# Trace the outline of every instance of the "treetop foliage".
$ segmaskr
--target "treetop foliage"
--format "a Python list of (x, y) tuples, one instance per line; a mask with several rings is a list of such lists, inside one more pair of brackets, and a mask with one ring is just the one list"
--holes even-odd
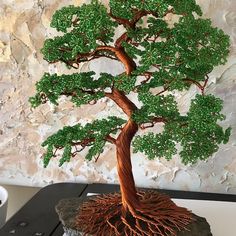
[[(62, 34), (46, 40), (42, 49), (44, 59), (51, 63), (62, 62), (69, 68), (78, 69), (81, 63), (87, 62), (105, 57), (122, 62), (127, 70), (127, 65), (132, 65), (131, 73), (125, 72), (116, 76), (106, 73), (95, 76), (95, 72), (77, 73), (66, 75), (61, 75), (45, 73), (42, 78), (36, 85), (36, 95), (30, 99), (32, 106), (36, 107), (48, 101), (56, 105), (60, 96), (68, 96), (75, 105), (79, 107), (84, 104), (93, 104), (103, 97), (107, 97), (108, 91), (118, 90), (124, 97), (132, 92), (137, 94), (141, 107), (134, 110), (130, 118), (138, 124), (141, 128), (148, 124), (152, 127), (156, 123), (163, 123), (164, 131), (158, 134), (150, 133), (143, 136), (137, 136), (133, 142), (134, 152), (142, 151), (151, 159), (158, 157), (165, 157), (169, 159), (177, 153), (176, 144), (180, 143), (182, 147), (180, 155), (184, 163), (194, 163), (199, 159), (204, 160), (218, 150), (219, 143), (227, 143), (230, 133), (230, 128), (225, 130), (217, 123), (225, 119), (221, 112), (223, 105), (222, 101), (212, 95), (206, 95), (205, 90), (208, 80), (208, 74), (218, 65), (225, 63), (229, 52), (229, 37), (220, 29), (213, 27), (210, 20), (200, 18), (203, 12), (194, 0), (150, 0), (146, 1), (134, 0), (110, 0), (108, 9), (97, 0), (93, 0), (88, 4), (80, 6), (68, 6), (56, 11), (52, 18), (51, 25)], [(106, 142), (114, 143), (114, 137), (126, 122), (121, 119), (112, 117), (96, 121), (83, 127), (79, 124), (72, 127), (65, 127), (56, 134), (49, 137), (42, 145), (49, 147), (44, 159), (45, 167), (54, 155), (53, 150), (60, 148), (65, 150), (59, 165), (71, 159), (75, 146), (90, 147), (86, 159), (91, 159), (101, 153)], [(166, 92), (188, 90), (191, 86), (198, 86), (200, 93), (191, 102), (189, 112), (185, 115), (180, 114), (174, 95), (166, 94)], [(168, 20), (168, 14), (176, 15), (176, 22), (172, 25)], [(116, 36), (118, 26), (124, 26), (120, 36)], [(151, 90), (159, 87), (161, 92), (154, 94)], [(92, 141), (84, 144), (85, 140)]]
[(114, 15), (127, 19), (132, 19), (135, 15), (135, 10), (139, 10), (150, 11), (154, 12), (161, 17), (168, 11), (169, 7), (172, 6), (176, 13), (181, 15), (184, 14), (191, 14), (195, 12), (196, 14), (201, 15), (202, 13), (200, 7), (196, 4), (194, 0), (188, 0), (190, 1), (184, 0), (177, 1), (175, 0), (151, 0), (147, 1), (133, 0), (128, 1), (118, 0), (111, 0), (110, 2), (110, 6)]

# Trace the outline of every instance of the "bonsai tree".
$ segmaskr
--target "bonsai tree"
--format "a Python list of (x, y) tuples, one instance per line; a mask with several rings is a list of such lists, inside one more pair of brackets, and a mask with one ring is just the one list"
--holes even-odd
[[(165, 157), (168, 160), (178, 152), (183, 163), (192, 164), (200, 160), (205, 160), (218, 150), (219, 144), (228, 142), (231, 128), (224, 130), (218, 123), (226, 118), (221, 112), (223, 101), (205, 92), (210, 73), (216, 65), (225, 64), (229, 49), (229, 38), (222, 30), (212, 27), (210, 19), (201, 19), (202, 11), (194, 0), (152, 0), (146, 1), (128, 0), (109, 0), (109, 10), (97, 0), (92, 0), (89, 4), (80, 6), (68, 6), (56, 11), (52, 18), (51, 27), (57, 28), (61, 35), (46, 40), (42, 49), (44, 59), (51, 63), (63, 63), (69, 68), (78, 69), (82, 63), (105, 58), (118, 61), (124, 65), (124, 72), (115, 76), (108, 73), (102, 73), (98, 75), (93, 71), (60, 75), (45, 73), (40, 81), (36, 83), (37, 94), (29, 99), (34, 108), (48, 101), (58, 106), (58, 101), (61, 96), (70, 97), (72, 102), (78, 107), (84, 104), (95, 105), (98, 100), (104, 98), (112, 100), (122, 112), (126, 115), (127, 119), (111, 116), (83, 125), (79, 123), (71, 127), (67, 126), (51, 136), (41, 145), (48, 148), (44, 156), (44, 166), (46, 167), (51, 159), (57, 156), (57, 150), (63, 151), (60, 161), (60, 166), (83, 150), (88, 149), (85, 159), (90, 160), (97, 157), (103, 152), (105, 144), (110, 143), (116, 146), (117, 169), (120, 185), (121, 194), (102, 195), (86, 202), (82, 205), (77, 221), (78, 228), (83, 230), (84, 234), (97, 235), (176, 235), (177, 231), (186, 229), (193, 218), (192, 214), (186, 209), (176, 206), (167, 196), (153, 192), (147, 192), (137, 191), (132, 171), (131, 158), (131, 144), (134, 152), (142, 152), (150, 159)], [(187, 114), (181, 114), (172, 91), (180, 91), (187, 90), (192, 86), (198, 86), (199, 92), (192, 101)], [(153, 133), (150, 128), (159, 123), (164, 126), (161, 132)], [(176, 22), (172, 25), (168, 23), (167, 18), (170, 14), (175, 15)], [(139, 129), (150, 129), (149, 133), (142, 135), (136, 135)], [(136, 94), (140, 103), (136, 105), (132, 97)], [(119, 37), (114, 37), (118, 26), (121, 33)], [(183, 147), (178, 151), (175, 145), (179, 144)]]

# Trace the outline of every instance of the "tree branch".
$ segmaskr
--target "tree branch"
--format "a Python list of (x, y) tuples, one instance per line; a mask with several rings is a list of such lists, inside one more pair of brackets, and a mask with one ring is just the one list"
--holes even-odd
[(115, 16), (115, 14), (114, 16), (111, 10), (108, 14), (111, 18), (112, 18), (119, 24), (121, 24), (125, 27), (130, 27), (131, 29), (132, 26), (129, 20)]
[(110, 46), (99, 46), (96, 50), (100, 51), (105, 50), (109, 51), (114, 53), (117, 58), (124, 66), (126, 70), (126, 74), (129, 75), (130, 75), (133, 70), (136, 69), (136, 64), (132, 58), (125, 52), (123, 48), (117, 48)]
[[(103, 46), (99, 45), (94, 51), (87, 53), (78, 54), (77, 59), (76, 57), (75, 63), (78, 63), (88, 61), (102, 57), (107, 57), (111, 59), (118, 60), (124, 65), (126, 70), (126, 74), (131, 74), (131, 73), (136, 67), (136, 65), (133, 59), (130, 57), (128, 55), (124, 50), (123, 48), (118, 48), (110, 46)], [(108, 55), (101, 55), (97, 54), (97, 53), (102, 51), (107, 51), (112, 52), (115, 56), (115, 58)], [(90, 58), (91, 57), (93, 58)]]
[(142, 10), (138, 11), (137, 11), (134, 17), (131, 22), (131, 23), (134, 29), (136, 25), (139, 20), (143, 17), (148, 15), (152, 15), (157, 18), (159, 17), (157, 13), (153, 11), (149, 11)]
[(82, 152), (85, 148), (87, 146), (85, 146), (78, 150), (77, 147), (78, 146), (75, 146), (76, 152), (75, 150), (72, 154), (72, 157), (75, 157), (77, 153)]
[(202, 86), (200, 82), (187, 78), (183, 80), (191, 84), (195, 84), (201, 91), (202, 95), (206, 94), (205, 93), (205, 89), (209, 80), (209, 76), (208, 75), (204, 75), (207, 77), (206, 80), (205, 80), (203, 85)]
[(108, 15), (115, 20), (118, 24), (122, 24), (123, 26), (127, 28), (128, 27), (134, 29), (138, 21), (143, 17), (150, 14), (154, 16), (154, 17), (158, 17), (158, 14), (156, 12), (152, 11), (141, 10), (133, 9), (133, 11), (137, 11), (136, 12), (132, 20), (130, 20), (115, 16), (112, 12), (111, 10), (108, 14)]
[(70, 143), (74, 146), (80, 146), (85, 147), (89, 145), (91, 143), (95, 141), (95, 138), (89, 138), (87, 139), (82, 140), (84, 141), (76, 142), (75, 142)]
[(116, 144), (116, 139), (112, 137), (109, 135), (107, 135), (106, 138), (107, 141), (113, 144)]
[[(99, 52), (104, 51), (108, 51), (113, 53), (117, 59), (118, 60), (124, 65), (126, 74), (129, 75), (136, 69), (136, 64), (132, 58), (128, 55), (122, 47), (118, 48), (110, 46), (98, 46), (93, 52), (78, 54), (76, 61), (78, 64), (82, 59), (83, 61), (88, 60), (93, 60), (88, 57), (93, 57), (94, 60), (95, 56), (97, 58), (102, 56), (99, 55), (95, 55)], [(137, 108), (134, 103), (133, 103), (126, 97), (124, 93), (116, 89), (112, 88), (112, 93), (105, 93), (105, 96), (113, 100), (129, 117), (132, 115), (133, 111), (137, 109)], [(63, 95), (67, 95), (76, 96), (76, 94), (74, 93), (63, 93)], [(89, 93), (94, 94), (94, 91), (84, 91)], [(126, 34), (124, 34), (123, 37), (126, 37)], [(120, 43), (118, 41), (118, 47)], [(64, 47), (63, 50), (65, 50)]]
[(140, 44), (136, 42), (133, 42), (131, 38), (129, 37), (128, 36), (127, 32), (124, 33), (116, 40), (115, 45), (116, 48), (122, 48), (122, 43), (125, 42), (129, 43), (130, 44), (136, 46), (134, 47), (138, 47)]
[(187, 78), (183, 80), (191, 84), (195, 84), (201, 91), (202, 89), (202, 85), (198, 82), (189, 78)]
[(155, 117), (152, 119), (153, 120), (147, 123), (140, 124), (140, 128), (143, 130), (146, 130), (144, 129), (155, 127), (153, 126), (157, 123), (167, 123), (167, 119), (162, 117)]
[[(85, 147), (90, 145), (91, 143), (96, 141), (96, 139), (94, 138), (90, 138), (88, 139), (84, 139), (83, 141), (77, 142), (72, 142), (72, 146), (80, 146), (83, 148), (79, 151), (79, 150), (75, 152), (78, 152), (82, 151)], [(113, 144), (116, 144), (116, 139), (109, 135), (105, 135), (107, 136), (103, 139)], [(117, 130), (119, 129), (118, 127)]]
[[(77, 94), (74, 90), (73, 92), (65, 92), (61, 93), (61, 95), (70, 96), (74, 97), (78, 95)], [(97, 93), (93, 90), (89, 90), (79, 89), (81, 92), (86, 93), (92, 95), (96, 94)]]
[(124, 93), (116, 89), (113, 89), (112, 93), (105, 93), (105, 96), (113, 100), (124, 112), (127, 116), (131, 117), (132, 113), (137, 109), (136, 105), (126, 97)]
[(205, 93), (205, 90), (209, 81), (209, 77), (210, 76), (206, 75), (206, 79), (203, 85), (202, 91), (202, 95), (206, 94)]
[(145, 72), (142, 74), (140, 75), (143, 76), (146, 78), (145, 80), (141, 82), (141, 84), (145, 84), (150, 80), (153, 75), (153, 72)]
[[(136, 27), (136, 25), (141, 18), (150, 14), (157, 18), (159, 17), (157, 13), (153, 11), (149, 11), (133, 9), (136, 13), (133, 18), (134, 19), (130, 20), (118, 17), (112, 14), (112, 12), (108, 13), (110, 17), (112, 17), (117, 23), (122, 24), (125, 28), (129, 27), (127, 28), (135, 29)], [(129, 36), (128, 38), (127, 32), (125, 32), (117, 39), (115, 43), (115, 47), (120, 48), (122, 44), (122, 42), (128, 42), (132, 44), (132, 39)], [(155, 42), (160, 35), (163, 31), (161, 29), (154, 38), (154, 40), (152, 40), (149, 38), (144, 39), (144, 41), (147, 40), (147, 41), (151, 40), (152, 41), (150, 42)], [(169, 10), (163, 15), (164, 18), (167, 14), (171, 13), (174, 13), (173, 8)], [(134, 43), (133, 42), (134, 46), (138, 46), (139, 45), (138, 43)]]
[(116, 48), (121, 48), (122, 46), (121, 47), (122, 43), (123, 42), (129, 42), (127, 41), (131, 40), (128, 36), (127, 32), (124, 33), (116, 40), (115, 45)]

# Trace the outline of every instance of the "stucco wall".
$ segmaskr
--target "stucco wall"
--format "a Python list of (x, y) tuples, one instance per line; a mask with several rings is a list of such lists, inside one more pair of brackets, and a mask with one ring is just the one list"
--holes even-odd
[[(66, 71), (63, 65), (50, 65), (42, 59), (40, 52), (44, 40), (57, 32), (49, 27), (51, 16), (55, 10), (65, 5), (72, 4), (77, 5), (87, 1), (57, 0), (0, 0), (0, 182), (36, 186), (43, 186), (50, 183), (62, 181), (93, 182), (102, 182), (117, 183), (116, 163), (114, 150), (111, 146), (107, 146), (106, 150), (97, 163), (84, 161), (83, 155), (79, 155), (71, 162), (59, 169), (57, 161), (52, 161), (47, 169), (43, 169), (41, 158), (43, 150), (40, 145), (44, 139), (65, 125), (72, 125), (81, 122), (91, 121), (97, 117), (102, 117), (108, 114), (120, 114), (113, 103), (105, 100), (101, 101), (95, 106), (87, 105), (80, 108), (74, 108), (70, 102), (64, 101), (57, 107), (46, 104), (34, 110), (29, 107), (28, 97), (33, 95), (35, 91), (34, 85), (41, 77), (45, 71), (62, 73)], [(236, 193), (236, 110), (235, 106), (236, 98), (236, 0), (198, 0), (204, 11), (204, 17), (211, 18), (214, 25), (220, 27), (231, 36), (231, 52), (227, 65), (216, 68), (210, 77), (211, 83), (207, 90), (222, 98), (225, 103), (224, 112), (227, 116), (227, 120), (222, 124), (226, 127), (230, 124), (233, 129), (233, 133), (228, 144), (220, 147), (219, 152), (207, 161), (190, 166), (184, 166), (176, 155), (169, 163), (164, 159), (152, 161), (148, 161), (142, 154), (133, 155), (133, 168), (137, 185), (166, 188), (203, 191)], [(92, 69), (98, 71), (117, 73), (123, 70), (122, 66), (118, 62), (107, 68), (108, 59), (82, 65), (81, 71)], [(189, 92), (179, 95), (178, 101), (182, 110), (187, 110), (189, 98), (193, 97), (196, 91), (194, 87)]]

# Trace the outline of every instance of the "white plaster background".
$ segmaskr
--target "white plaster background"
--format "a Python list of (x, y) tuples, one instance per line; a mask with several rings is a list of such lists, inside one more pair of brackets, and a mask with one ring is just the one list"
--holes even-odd
[[(80, 154), (71, 162), (59, 169), (57, 161), (52, 161), (47, 169), (43, 169), (41, 157), (44, 150), (40, 145), (45, 138), (64, 126), (96, 119), (98, 112), (100, 117), (109, 114), (119, 114), (113, 103), (103, 100), (95, 106), (86, 105), (81, 108), (74, 108), (70, 102), (63, 101), (58, 108), (47, 104), (33, 110), (29, 106), (28, 97), (34, 95), (35, 89), (35, 82), (39, 80), (45, 71), (62, 73), (66, 71), (63, 65), (50, 65), (41, 58), (40, 49), (45, 39), (55, 34), (55, 30), (49, 27), (51, 17), (54, 11), (65, 5), (73, 4), (78, 5), (87, 1), (71, 0), (0, 0), (0, 182), (5, 183), (35, 186), (44, 186), (51, 183), (64, 181), (83, 182), (94, 182), (117, 183), (116, 164), (114, 149), (109, 145), (97, 163), (84, 161), (84, 157)], [(227, 120), (222, 124), (226, 127), (231, 124), (233, 133), (228, 144), (221, 146), (219, 151), (206, 162), (201, 162), (191, 166), (184, 166), (176, 155), (169, 163), (164, 159), (152, 161), (148, 161), (142, 154), (133, 155), (132, 162), (137, 186), (216, 192), (223, 192), (236, 193), (236, 110), (235, 106), (236, 98), (236, 0), (198, 0), (204, 12), (204, 17), (211, 18), (214, 25), (220, 27), (231, 36), (231, 51), (227, 65), (216, 68), (210, 77), (211, 81), (208, 91), (222, 98), (225, 103), (224, 112), (227, 116)], [(123, 69), (121, 64), (114, 64), (107, 69), (106, 65), (110, 61), (101, 61), (83, 65), (81, 70), (95, 69), (101, 71), (109, 70), (114, 74)], [(196, 91), (193, 87), (190, 91), (179, 96), (178, 101), (183, 111), (187, 109), (189, 98), (193, 97)]]

